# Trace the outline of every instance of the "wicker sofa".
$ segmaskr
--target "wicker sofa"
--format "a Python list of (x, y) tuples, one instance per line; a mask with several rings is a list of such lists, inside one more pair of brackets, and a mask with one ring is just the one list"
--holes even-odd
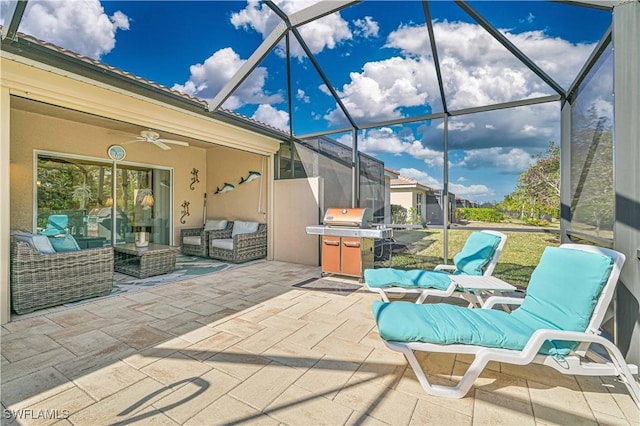
[(228, 221), (226, 227), (227, 228), (221, 230), (205, 231), (205, 227), (195, 228), (184, 228), (180, 230), (180, 245), (182, 254), (193, 256), (208, 257), (209, 251), (209, 242), (211, 238), (226, 238), (225, 235), (232, 233), (233, 221)]
[[(233, 229), (227, 229), (209, 234), (209, 251), (208, 256), (211, 258), (228, 261), (234, 263), (240, 263), (266, 257), (267, 253), (267, 224), (258, 224), (258, 228), (255, 232), (232, 235)], [(214, 240), (224, 240), (226, 248), (220, 247), (213, 243)], [(230, 222), (233, 228), (234, 222)]]
[(113, 247), (108, 247), (47, 254), (38, 253), (27, 242), (17, 241), (12, 238), (10, 253), (10, 285), (12, 309), (17, 313), (21, 314), (44, 308), (97, 296), (109, 294), (113, 287), (114, 262)]

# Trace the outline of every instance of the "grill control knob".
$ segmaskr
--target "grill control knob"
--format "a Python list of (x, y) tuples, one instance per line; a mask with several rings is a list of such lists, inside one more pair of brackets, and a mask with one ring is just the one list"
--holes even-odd
[(348, 212), (348, 210), (347, 209), (343, 209), (342, 212), (342, 214), (347, 214)]

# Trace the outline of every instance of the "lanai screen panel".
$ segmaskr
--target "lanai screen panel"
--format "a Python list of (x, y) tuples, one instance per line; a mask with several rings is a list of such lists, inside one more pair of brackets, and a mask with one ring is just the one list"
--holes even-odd
[(600, 39), (611, 23), (611, 11), (549, 1), (501, 1), (497, 3), (493, 1), (473, 1), (468, 3), (503, 34), (515, 46), (562, 87), (567, 90)]
[(551, 221), (559, 218), (559, 180), (531, 183), (523, 186), (523, 175), (540, 157), (545, 155), (551, 144), (554, 149), (558, 149), (560, 138), (560, 121), (559, 116), (560, 106), (557, 101), (543, 104), (525, 106), (453, 117), (449, 120), (449, 192), (456, 195), (458, 208), (473, 205), (493, 205), (505, 202), (500, 208), (507, 214), (515, 218), (535, 221), (542, 220)]
[[(429, 2), (433, 23), (434, 36), (437, 47), (447, 108), (451, 111), (485, 106), (555, 94), (555, 91), (470, 16), (452, 2), (442, 1)], [(416, 48), (411, 45), (412, 51)]]
[(613, 239), (614, 212), (613, 151), (613, 52), (611, 45), (603, 54), (579, 87), (576, 98), (572, 104), (571, 115), (571, 219), (570, 226), (572, 230), (586, 233), (602, 238)]

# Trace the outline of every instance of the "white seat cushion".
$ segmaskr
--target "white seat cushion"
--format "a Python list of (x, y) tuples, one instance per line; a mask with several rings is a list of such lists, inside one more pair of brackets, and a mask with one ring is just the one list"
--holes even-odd
[(182, 241), (184, 245), (195, 245), (199, 246), (203, 243), (200, 236), (185, 236)]
[(212, 248), (217, 248), (229, 250), (233, 250), (233, 239), (213, 239), (210, 244)]
[(224, 220), (207, 220), (205, 224), (204, 229), (206, 231), (222, 230), (227, 227), (228, 221), (223, 219)]
[(234, 221), (232, 233), (232, 237), (236, 235), (241, 234), (255, 233), (258, 229), (259, 223), (251, 221)]

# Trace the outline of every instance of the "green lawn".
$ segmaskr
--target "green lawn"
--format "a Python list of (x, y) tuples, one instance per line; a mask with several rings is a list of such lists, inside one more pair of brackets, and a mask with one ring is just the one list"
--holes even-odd
[[(539, 260), (545, 247), (550, 246), (559, 246), (559, 235), (543, 232), (525, 232), (503, 231), (508, 238), (494, 273), (495, 276), (519, 287), (526, 287), (532, 272)], [(393, 254), (391, 261), (378, 262), (377, 267), (390, 266), (403, 269), (421, 268), (426, 269), (431, 269), (442, 262), (443, 242), (443, 229), (425, 229), (423, 230), (394, 230), (395, 242), (407, 244), (408, 249), (403, 252)], [(450, 229), (448, 250), (449, 256), (449, 264), (453, 264), (452, 257), (461, 249), (472, 230)]]

